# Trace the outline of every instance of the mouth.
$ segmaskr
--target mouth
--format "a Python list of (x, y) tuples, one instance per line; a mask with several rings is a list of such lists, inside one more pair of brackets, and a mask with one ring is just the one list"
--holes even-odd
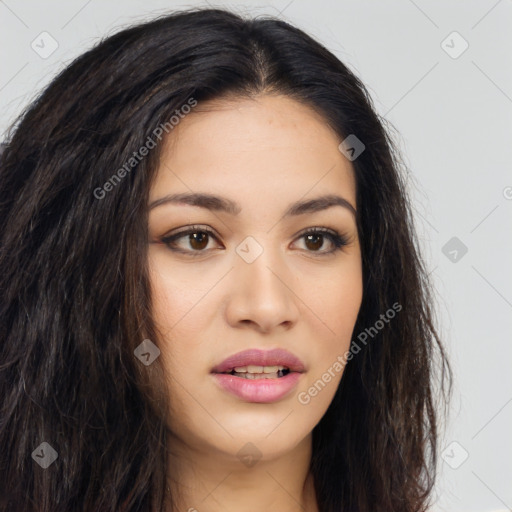
[(280, 349), (265, 351), (253, 349), (238, 353), (228, 358), (212, 369), (211, 373), (222, 390), (246, 402), (269, 403), (275, 402), (284, 398), (292, 392), (305, 370), (304, 363), (290, 352)]

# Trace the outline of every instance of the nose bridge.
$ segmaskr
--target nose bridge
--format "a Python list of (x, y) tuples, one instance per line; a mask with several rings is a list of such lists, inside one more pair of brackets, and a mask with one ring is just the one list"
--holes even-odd
[[(282, 281), (286, 279), (287, 270), (286, 265), (277, 247), (273, 247), (270, 236), (265, 237), (261, 236), (256, 237), (252, 236), (248, 236), (237, 246), (236, 251), (238, 258), (235, 266), (240, 274), (251, 281), (255, 285), (260, 285), (265, 288), (271, 287), (280, 290), (284, 285)], [(275, 274), (281, 274), (281, 280)]]
[(285, 260), (279, 253), (279, 248), (271, 246), (270, 237), (262, 237), (248, 236), (237, 246), (233, 277), (235, 281), (233, 293), (230, 299), (230, 305), (231, 321), (237, 322), (250, 320), (266, 330), (285, 322), (295, 322), (298, 317), (298, 311), (293, 293), (287, 284), (290, 274), (286, 266)]

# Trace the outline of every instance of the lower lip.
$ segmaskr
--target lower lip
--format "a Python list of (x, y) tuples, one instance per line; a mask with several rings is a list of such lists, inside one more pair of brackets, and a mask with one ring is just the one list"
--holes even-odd
[(282, 377), (271, 379), (248, 379), (228, 374), (213, 374), (217, 383), (226, 391), (240, 398), (245, 401), (260, 403), (272, 403), (280, 400), (290, 393), (296, 386), (302, 374), (298, 372), (291, 372)]

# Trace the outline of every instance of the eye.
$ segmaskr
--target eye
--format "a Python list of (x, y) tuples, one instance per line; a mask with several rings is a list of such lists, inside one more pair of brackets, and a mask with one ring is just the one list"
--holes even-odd
[[(160, 241), (174, 251), (187, 254), (194, 256), (205, 254), (208, 243), (211, 239), (218, 240), (215, 234), (210, 229), (199, 226), (192, 226), (177, 233), (167, 236), (162, 237)], [(180, 247), (177, 241), (188, 237)], [(188, 246), (183, 249), (183, 245)]]
[[(318, 253), (319, 255), (332, 254), (348, 244), (348, 240), (346, 236), (340, 234), (336, 231), (318, 227), (308, 228), (308, 230), (299, 235), (299, 239), (303, 239), (308, 252)], [(331, 250), (320, 250), (324, 245), (326, 239), (331, 243)]]

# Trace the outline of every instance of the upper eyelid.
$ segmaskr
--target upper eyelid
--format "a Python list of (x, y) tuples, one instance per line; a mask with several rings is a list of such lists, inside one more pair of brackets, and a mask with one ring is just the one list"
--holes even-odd
[(199, 226), (190, 226), (179, 230), (175, 232), (174, 231), (168, 234), (163, 235), (161, 238), (163, 240), (172, 238), (177, 237), (181, 235), (186, 235), (190, 233), (197, 232), (204, 232), (217, 238), (221, 238), (213, 229), (209, 227)]
[[(222, 245), (219, 235), (209, 226), (205, 226), (191, 225), (192, 226), (185, 227), (176, 232), (162, 236), (161, 241), (166, 242), (180, 238), (194, 232), (204, 232), (216, 239), (217, 242)], [(302, 229), (294, 235), (293, 241), (309, 233), (317, 231), (315, 232), (325, 233), (334, 237), (338, 237), (346, 241), (346, 244), (350, 243), (351, 238), (349, 234), (341, 231), (323, 226), (313, 226)], [(204, 251), (196, 251), (199, 253)], [(333, 243), (332, 239), (330, 243)]]
[[(163, 235), (161, 238), (166, 239), (180, 235), (185, 235), (195, 231), (199, 232), (203, 231), (216, 237), (220, 239), (220, 235), (218, 235), (214, 229), (208, 226), (202, 226), (192, 225), (178, 230), (178, 231)], [(322, 226), (313, 226), (302, 229), (293, 236), (296, 237), (303, 235), (312, 231), (322, 231), (330, 233), (334, 235), (345, 236), (344, 232), (342, 230), (341, 232), (335, 229)]]

